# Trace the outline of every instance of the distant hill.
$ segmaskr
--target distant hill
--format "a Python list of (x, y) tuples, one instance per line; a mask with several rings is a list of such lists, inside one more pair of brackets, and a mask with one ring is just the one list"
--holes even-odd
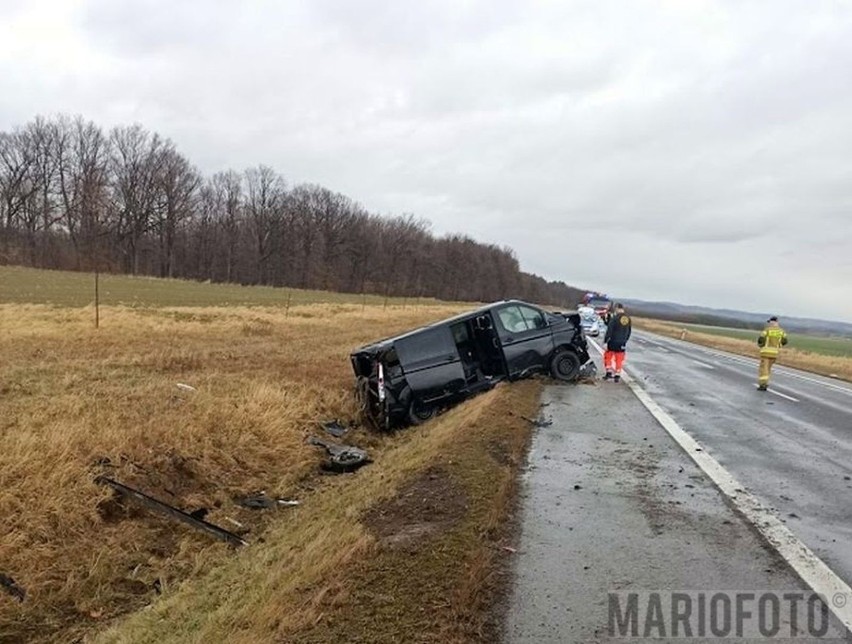
[[(770, 314), (726, 309), (720, 309), (667, 302), (649, 302), (640, 300), (622, 299), (623, 302), (636, 316), (690, 323), (752, 329), (762, 328)], [(783, 316), (781, 321), (786, 330), (819, 335), (852, 337), (852, 324), (843, 322), (806, 318)]]

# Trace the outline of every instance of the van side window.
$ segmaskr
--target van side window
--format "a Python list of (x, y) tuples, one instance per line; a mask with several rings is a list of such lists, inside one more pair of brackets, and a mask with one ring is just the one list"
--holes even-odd
[(498, 315), (501, 325), (507, 332), (514, 333), (524, 332), (529, 328), (518, 306), (508, 306), (498, 310)]
[(518, 308), (523, 316), (529, 330), (542, 329), (546, 327), (546, 321), (544, 315), (541, 311), (525, 306), (519, 306)]

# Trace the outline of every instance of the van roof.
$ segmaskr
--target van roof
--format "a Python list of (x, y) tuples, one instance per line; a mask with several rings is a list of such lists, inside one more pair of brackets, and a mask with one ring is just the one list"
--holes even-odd
[(475, 309), (458, 314), (455, 316), (430, 323), (398, 335), (382, 339), (353, 351), (352, 355), (363, 353), (374, 353), (386, 349), (395, 342), (434, 327), (449, 324), (468, 319), (489, 311), (496, 306), (506, 304), (522, 304), (532, 306), (536, 306), (517, 299), (507, 299), (493, 302)]

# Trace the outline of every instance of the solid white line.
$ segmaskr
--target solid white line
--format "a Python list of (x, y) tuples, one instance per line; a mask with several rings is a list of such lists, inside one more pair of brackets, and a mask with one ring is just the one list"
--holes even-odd
[[(813, 591), (823, 597), (827, 606), (847, 629), (852, 630), (852, 588), (835, 573), (788, 528), (780, 520), (774, 513), (754, 496), (744, 490), (743, 486), (696, 441), (638, 384), (626, 373), (623, 378), (640, 401), (674, 440), (692, 459), (696, 464), (714, 483), (746, 520), (750, 522), (763, 537)], [(596, 349), (601, 349), (593, 343)]]
[(707, 369), (714, 370), (716, 370), (714, 366), (704, 362), (694, 359), (692, 359), (693, 362), (702, 367)]

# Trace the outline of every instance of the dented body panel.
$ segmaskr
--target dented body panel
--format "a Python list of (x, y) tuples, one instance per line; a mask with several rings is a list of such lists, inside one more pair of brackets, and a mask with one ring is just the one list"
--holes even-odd
[(373, 424), (384, 429), (422, 422), (429, 419), (439, 410), (493, 386), (501, 380), (514, 380), (538, 373), (549, 372), (562, 379), (574, 379), (580, 372), (579, 367), (589, 361), (588, 350), (578, 315), (543, 311), (540, 307), (514, 300), (496, 303), (390, 338), (357, 349), (349, 355), (356, 378), (356, 388), (363, 413)]

